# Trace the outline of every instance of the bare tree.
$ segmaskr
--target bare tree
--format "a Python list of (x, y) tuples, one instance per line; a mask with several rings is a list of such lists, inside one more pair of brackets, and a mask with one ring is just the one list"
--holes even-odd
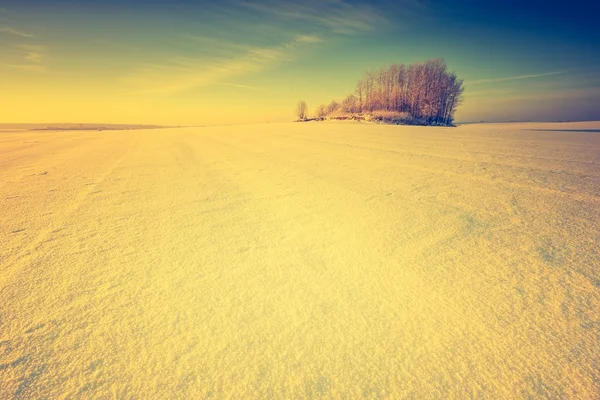
[(318, 106), (315, 112), (315, 115), (320, 119), (324, 119), (327, 115), (327, 106), (322, 104)]
[(357, 83), (355, 90), (358, 97), (358, 112), (361, 113), (363, 109), (363, 100), (364, 84), (363, 80), (359, 80)]
[(360, 112), (359, 101), (357, 97), (353, 94), (349, 94), (342, 102), (341, 105), (342, 110), (348, 113), (358, 113)]
[(340, 105), (336, 100), (332, 100), (330, 104), (327, 107), (327, 114), (330, 114), (335, 111), (340, 107)]
[(303, 121), (307, 119), (307, 106), (306, 101), (302, 100), (298, 102), (296, 109), (296, 114), (299, 120)]

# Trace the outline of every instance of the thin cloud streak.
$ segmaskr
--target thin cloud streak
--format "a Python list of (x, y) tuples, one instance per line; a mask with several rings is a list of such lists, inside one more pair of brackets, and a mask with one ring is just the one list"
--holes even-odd
[[(211, 59), (182, 57), (174, 57), (165, 63), (157, 64), (144, 64), (133, 73), (121, 79), (124, 83), (141, 89), (131, 94), (160, 94), (167, 95), (216, 84), (246, 88), (251, 88), (250, 86), (226, 83), (228, 79), (262, 71), (266, 68), (294, 59), (297, 46), (318, 43), (316, 36), (308, 38), (304, 35), (299, 35), (292, 40), (276, 47), (254, 47), (241, 44), (228, 43), (231, 47), (244, 49), (229, 57), (219, 57)], [(241, 51), (242, 55), (236, 55)]]
[(530, 79), (548, 76), (556, 75), (566, 73), (563, 71), (555, 71), (557, 72), (542, 73), (540, 74), (522, 75), (511, 77), (497, 78), (493, 78), (483, 79), (466, 82), (465, 81), (465, 85), (471, 85), (491, 83), (510, 81), (526, 79)]
[(250, 89), (253, 90), (258, 88), (254, 86), (252, 86), (227, 82), (214, 82), (214, 84), (220, 85), (233, 87), (246, 89)]
[(46, 66), (44, 64), (47, 48), (41, 45), (27, 44), (12, 45), (9, 51), (7, 51), (5, 57), (6, 63), (2, 64), (3, 66), (15, 69), (30, 71), (47, 71)]
[(112, 41), (114, 40), (100, 39), (94, 39), (90, 41), (91, 45), (106, 47), (107, 48), (121, 50), (131, 52), (141, 52), (143, 49), (140, 47), (134, 46), (120, 42)]
[(237, 43), (230, 41), (217, 38), (208, 37), (189, 34), (184, 34), (182, 37), (189, 40), (212, 48), (216, 48), (241, 51), (248, 52), (256, 49), (256, 46), (252, 46), (244, 44)]
[(320, 43), (324, 41), (319, 37), (315, 35), (298, 35), (295, 40), (296, 42), (301, 43)]
[(14, 47), (24, 52), (23, 57), (28, 61), (35, 64), (39, 64), (43, 63), (45, 55), (46, 49), (44, 46), (38, 45), (33, 45), (21, 44)]
[(0, 32), (6, 33), (11, 35), (23, 37), (30, 38), (34, 37), (34, 35), (29, 33), (14, 29), (10, 27), (0, 27)]
[(47, 71), (46, 70), (46, 69), (43, 65), (35, 64), (6, 64), (4, 65), (10, 68), (28, 71), (41, 72)]
[(528, 101), (545, 101), (552, 100), (557, 101), (591, 97), (598, 99), (600, 99), (600, 87), (592, 87), (588, 88), (566, 89), (543, 93), (515, 93), (514, 95), (506, 97), (490, 97), (486, 99), (478, 99), (479, 103), (484, 101), (494, 103), (515, 102), (527, 100)]
[(307, 0), (301, 3), (289, 1), (271, 1), (264, 2), (240, 1), (239, 5), (259, 13), (270, 16), (277, 20), (289, 20), (312, 24), (316, 27), (324, 28), (331, 32), (341, 34), (350, 35), (373, 30), (384, 25), (389, 25), (389, 21), (382, 15), (374, 9), (365, 5), (356, 6), (341, 0)]

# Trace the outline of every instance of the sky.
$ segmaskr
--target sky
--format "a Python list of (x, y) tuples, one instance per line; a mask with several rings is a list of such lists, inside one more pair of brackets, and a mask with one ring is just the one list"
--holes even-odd
[(456, 121), (505, 121), (600, 120), (600, 33), (596, 19), (600, 5), (576, 0), (553, 5), (550, 1), (398, 0), (365, 1), (349, 0), (227, 0), (219, 1), (187, 0), (177, 1), (137, 0), (0, 0), (0, 122), (71, 122), (178, 125), (202, 125), (292, 121), (297, 100), (304, 99), (312, 112), (319, 104), (341, 99), (353, 92), (356, 82), (366, 70), (401, 62), (406, 64), (443, 57), (452, 71), (465, 81), (464, 101), (457, 111)]

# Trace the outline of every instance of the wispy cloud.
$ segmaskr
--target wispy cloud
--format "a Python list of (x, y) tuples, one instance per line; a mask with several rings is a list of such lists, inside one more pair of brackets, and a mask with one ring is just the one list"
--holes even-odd
[(0, 27), (0, 32), (9, 34), (11, 35), (23, 37), (30, 38), (34, 37), (34, 35), (26, 32), (11, 28), (12, 27)]
[[(211, 20), (219, 21), (223, 29), (199, 30), (195, 33), (180, 34), (179, 41), (173, 43), (173, 50), (178, 49), (181, 56), (171, 56), (153, 63), (143, 63), (122, 78), (122, 82), (131, 87), (133, 93), (150, 93), (168, 95), (210, 85), (222, 85), (226, 82), (237, 82), (229, 86), (237, 85), (238, 78), (262, 71), (301, 56), (306, 48), (324, 43), (333, 35), (352, 36), (392, 26), (391, 20), (383, 13), (390, 10), (365, 2), (356, 2), (349, 0), (305, 0), (301, 2), (289, 0), (223, 0), (227, 7), (215, 5), (208, 7), (204, 14), (207, 26), (211, 26)], [(392, 8), (398, 12), (397, 4), (406, 5), (406, 10), (414, 10), (413, 4), (422, 4), (425, 0), (389, 0)]]
[(28, 71), (41, 72), (46, 71), (46, 67), (42, 65), (36, 64), (5, 64), (6, 66), (14, 69), (18, 69)]
[(238, 4), (256, 12), (269, 16), (278, 21), (284, 20), (301, 22), (315, 28), (324, 28), (331, 32), (341, 34), (354, 34), (372, 30), (390, 23), (380, 11), (364, 3), (360, 4), (354, 4), (341, 0), (307, 0), (300, 2), (285, 0), (281, 1), (271, 0), (256, 2), (247, 0), (238, 2)]
[(324, 41), (319, 37), (315, 35), (298, 35), (295, 39), (296, 42), (301, 43), (320, 43)]
[(121, 42), (99, 38), (100, 39), (94, 39), (90, 41), (90, 44), (103, 47), (130, 52), (141, 52), (143, 49), (139, 47), (131, 45)]
[(558, 100), (566, 98), (573, 93), (581, 94), (590, 92), (600, 94), (600, 75), (597, 71), (571, 69), (560, 74), (552, 74), (548, 76), (556, 75), (551, 79), (533, 79), (520, 81), (518, 80), (510, 85), (494, 86), (480, 85), (475, 91), (467, 90), (465, 93), (465, 102), (470, 104), (486, 102), (506, 102), (529, 99), (548, 99), (553, 98)]
[(45, 46), (32, 44), (18, 44), (12, 46), (9, 51), (6, 51), (5, 60), (6, 62), (2, 65), (15, 69), (30, 71), (45, 71), (46, 69), (44, 62), (47, 50)]
[(254, 86), (246, 85), (242, 84), (238, 84), (229, 82), (214, 82), (214, 84), (225, 86), (247, 89), (258, 89)]
[(491, 83), (510, 81), (528, 79), (538, 78), (548, 76), (556, 75), (565, 73), (563, 71), (555, 71), (557, 72), (552, 72), (536, 74), (524, 75), (514, 76), (510, 77), (494, 78), (481, 79), (472, 81), (465, 82), (465, 85), (473, 85)]
[(187, 33), (183, 35), (183, 39), (187, 39), (205, 47), (209, 47), (213, 51), (217, 49), (235, 51), (249, 52), (257, 48), (256, 46), (246, 44), (242, 43), (238, 43), (231, 41), (215, 37), (198, 36)]
[(593, 97), (600, 100), (600, 87), (588, 87), (586, 88), (562, 88), (554, 90), (530, 93), (528, 92), (514, 92), (505, 96), (491, 97), (479, 99), (477, 101), (503, 102), (507, 102), (525, 100), (547, 101), (552, 100), (566, 100), (574, 98)]
[(277, 46), (263, 47), (231, 42), (217, 38), (209, 38), (190, 35), (186, 35), (187, 38), (210, 48), (217, 47), (221, 49), (225, 49), (225, 53), (216, 53), (209, 57), (173, 57), (165, 62), (141, 65), (132, 73), (123, 78), (123, 82), (138, 89), (135, 93), (171, 94), (209, 85), (222, 85), (250, 89), (256, 89), (252, 86), (229, 82), (230, 79), (242, 77), (291, 60), (296, 57), (296, 52), (300, 46), (307, 46), (321, 42), (320, 38), (314, 35), (297, 35), (293, 39)]
[(32, 63), (41, 64), (43, 61), (45, 55), (46, 49), (44, 46), (38, 45), (21, 44), (14, 47), (21, 50), (25, 59), (26, 60)]

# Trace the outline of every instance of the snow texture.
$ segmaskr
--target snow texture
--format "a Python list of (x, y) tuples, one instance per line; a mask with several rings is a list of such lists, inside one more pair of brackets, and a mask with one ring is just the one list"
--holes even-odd
[(325, 122), (109, 132), (4, 132), (0, 136), (0, 398), (262, 398), (574, 398), (600, 398), (600, 123), (466, 125), (456, 128), (409, 127)]

